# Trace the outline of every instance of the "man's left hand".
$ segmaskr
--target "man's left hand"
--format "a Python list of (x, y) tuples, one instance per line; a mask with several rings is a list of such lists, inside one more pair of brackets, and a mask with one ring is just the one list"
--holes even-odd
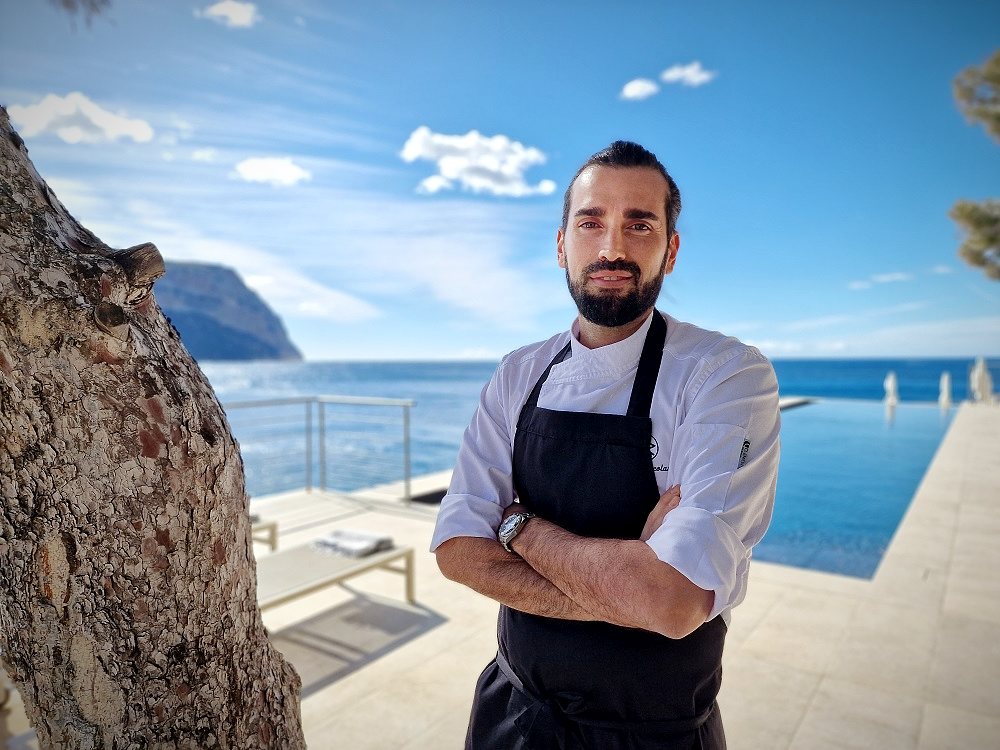
[(647, 541), (652, 535), (660, 527), (668, 513), (679, 505), (681, 497), (679, 485), (674, 485), (667, 490), (660, 498), (658, 502), (647, 518), (646, 522), (640, 536), (640, 541)]

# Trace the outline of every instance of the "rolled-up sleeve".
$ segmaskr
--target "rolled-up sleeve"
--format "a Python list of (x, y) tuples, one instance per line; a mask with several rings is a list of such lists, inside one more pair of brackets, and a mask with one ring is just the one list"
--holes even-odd
[(681, 504), (671, 512), (647, 542), (661, 560), (670, 564), (696, 585), (716, 594), (709, 620), (738, 604), (745, 596), (752, 547), (761, 540), (771, 520), (779, 459), (779, 417), (777, 381), (769, 361), (749, 346), (716, 363), (707, 365), (691, 388), (685, 416), (675, 430), (670, 451), (670, 483), (681, 485)]
[(461, 536), (494, 538), (505, 508), (513, 502), (512, 473), (512, 441), (508, 418), (502, 406), (502, 381), (499, 369), (483, 390), (478, 407), (463, 437), (448, 492), (442, 500), (431, 544), (431, 552), (448, 539)]

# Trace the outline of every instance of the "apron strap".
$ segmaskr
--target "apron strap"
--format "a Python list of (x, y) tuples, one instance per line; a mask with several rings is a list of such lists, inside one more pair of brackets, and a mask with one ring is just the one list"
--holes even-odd
[(564, 361), (571, 351), (571, 340), (565, 346), (552, 360), (536, 383), (524, 405), (527, 406), (536, 407), (541, 388), (546, 381), (553, 366)]
[(666, 334), (666, 324), (661, 314), (654, 308), (650, 327), (645, 340), (638, 366), (627, 412), (627, 416), (648, 418), (658, 376)]

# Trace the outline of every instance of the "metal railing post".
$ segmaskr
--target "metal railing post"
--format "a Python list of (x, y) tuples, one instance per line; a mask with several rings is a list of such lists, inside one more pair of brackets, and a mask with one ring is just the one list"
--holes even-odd
[(312, 487), (312, 407), (312, 402), (308, 400), (304, 403), (305, 409), (305, 476), (306, 491), (311, 493)]
[(405, 403), (402, 407), (403, 412), (404, 452), (404, 503), (408, 506), (411, 501), (411, 477), (410, 454), (410, 405)]
[(325, 405), (322, 400), (318, 400), (319, 458), (320, 486), (321, 491), (327, 492), (326, 469), (326, 447), (325, 426), (326, 422), (325, 415)]

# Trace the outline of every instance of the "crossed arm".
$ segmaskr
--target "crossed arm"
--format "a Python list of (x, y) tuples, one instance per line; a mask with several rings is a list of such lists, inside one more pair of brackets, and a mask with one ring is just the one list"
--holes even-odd
[[(537, 516), (526, 524), (511, 545), (517, 554), (508, 553), (496, 540), (477, 537), (456, 537), (441, 544), (435, 552), (443, 575), (517, 610), (549, 617), (578, 620), (596, 620), (653, 631), (671, 638), (684, 637), (703, 623), (713, 606), (714, 594), (696, 586), (670, 565), (659, 560), (645, 541), (659, 527), (667, 513), (680, 503), (679, 487), (666, 491), (650, 514), (639, 540), (602, 539), (577, 536)], [(505, 516), (517, 510), (516, 505), (505, 510)]]

